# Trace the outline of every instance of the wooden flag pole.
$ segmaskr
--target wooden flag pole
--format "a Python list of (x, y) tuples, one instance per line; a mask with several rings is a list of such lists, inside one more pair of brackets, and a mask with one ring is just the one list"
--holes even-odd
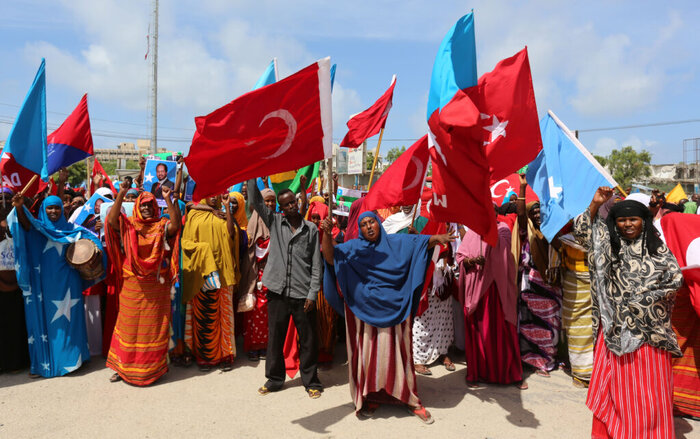
[(86, 183), (86, 201), (90, 196), (91, 177), (90, 166), (90, 161), (89, 156), (86, 160), (86, 172), (87, 176)]
[[(333, 191), (334, 188), (333, 175), (332, 157), (328, 159), (327, 166), (327, 180), (329, 196), (328, 201), (329, 215), (332, 219), (333, 208), (332, 210), (333, 196), (334, 196)], [(318, 188), (321, 189), (323, 188)]]
[(378, 157), (384, 131), (384, 128), (382, 128), (379, 137), (376, 149), (374, 154), (374, 158), (367, 190), (368, 190), (368, 192), (371, 187)]
[(39, 177), (38, 174), (35, 174), (30, 180), (28, 183), (19, 193), (20, 196), (24, 196), (25, 193), (31, 185), (35, 184), (34, 183), (38, 178)]
[(616, 187), (622, 195), (626, 198), (628, 195), (622, 188), (621, 186), (617, 185)]

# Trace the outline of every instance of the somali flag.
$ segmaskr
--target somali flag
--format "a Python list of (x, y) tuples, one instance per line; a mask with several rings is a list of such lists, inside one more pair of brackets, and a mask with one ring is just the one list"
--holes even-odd
[[(28, 340), (27, 340), (31, 362), (30, 372), (46, 377), (61, 376), (74, 371), (90, 358), (88, 347), (82, 291), (100, 280), (90, 281), (83, 280), (75, 269), (70, 266), (66, 259), (66, 250), (70, 244), (82, 238), (92, 240), (102, 252), (104, 265), (106, 257), (99, 239), (92, 233), (83, 228), (66, 222), (61, 213), (60, 220), (54, 223), (46, 218), (44, 201), (39, 214), (41, 219), (35, 219), (26, 207), (22, 207), (32, 226), (28, 232), (19, 224), (15, 208), (6, 218), (13, 237), (16, 269), (18, 284), (23, 293)], [(56, 199), (56, 204), (62, 202), (56, 197), (48, 197)]]
[(541, 231), (550, 243), (557, 233), (572, 219), (584, 211), (589, 205), (599, 186), (618, 186), (614, 179), (595, 159), (573, 134), (556, 116), (550, 111), (540, 122), (543, 148), (534, 161), (530, 163), (526, 175), (528, 183), (540, 199)]
[(75, 217), (71, 216), (70, 221), (75, 224), (83, 226), (86, 226), (86, 222), (90, 221), (91, 219), (95, 218), (95, 210), (96, 204), (99, 200), (103, 203), (111, 203), (114, 201), (95, 193), (88, 200), (80, 209)]

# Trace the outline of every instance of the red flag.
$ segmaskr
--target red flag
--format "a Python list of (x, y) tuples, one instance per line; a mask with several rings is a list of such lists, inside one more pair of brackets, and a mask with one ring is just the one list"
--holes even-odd
[[(517, 196), (519, 194), (520, 182), (518, 173), (514, 173), (507, 177), (497, 181), (491, 185), (491, 191), (492, 201), (499, 206), (502, 206), (505, 195), (511, 191), (515, 192)], [(539, 200), (537, 196), (528, 184), (526, 188), (526, 203)]]
[(681, 213), (671, 213), (664, 216), (661, 220), (661, 225), (666, 243), (678, 262), (682, 270), (687, 285), (690, 290), (690, 294), (691, 302), (698, 316), (700, 316), (700, 215), (687, 214)]
[(385, 126), (387, 117), (392, 106), (393, 94), (396, 81), (396, 75), (394, 75), (389, 88), (385, 92), (373, 105), (364, 111), (351, 117), (347, 123), (349, 130), (340, 144), (341, 147), (356, 148), (360, 146), (366, 139), (375, 135)]
[(498, 63), (492, 72), (485, 74), (480, 78), (477, 86), (469, 88), (466, 92), (480, 112), (480, 119), (477, 125), (474, 140), (485, 147), (492, 183), (508, 176), (534, 160), (542, 148), (542, 144), (535, 98), (528, 58), (527, 47), (515, 55)]
[(48, 173), (52, 174), (61, 168), (69, 166), (86, 158), (94, 154), (93, 146), (87, 102), (87, 94), (85, 94), (75, 109), (62, 124), (58, 129), (48, 135), (47, 142), (47, 165)]
[(422, 188), (429, 162), (427, 134), (413, 144), (410, 148), (403, 153), (388, 167), (377, 181), (373, 184), (365, 198), (364, 205), (364, 210), (372, 210), (400, 205), (405, 206), (416, 204), (420, 198)]
[[(13, 156), (3, 151), (0, 160), (0, 172), (2, 175), (2, 181), (1, 185), (17, 193), (22, 190), (27, 183), (37, 174), (18, 164)], [(25, 197), (32, 197), (46, 188), (48, 184), (38, 177), (25, 192)]]
[[(115, 195), (118, 192), (107, 174), (95, 156), (92, 172), (92, 176), (90, 184), (90, 193), (94, 194), (96, 189), (100, 187), (104, 187), (105, 182)], [(96, 178), (98, 175), (102, 176), (103, 180), (100, 185), (96, 187), (95, 184), (97, 183)]]
[(189, 154), (185, 159), (188, 170), (196, 183), (194, 200), (222, 192), (235, 183), (256, 177), (302, 168), (332, 155), (332, 132), (330, 82), (330, 58), (325, 58), (280, 81), (247, 93), (208, 115), (194, 119), (197, 127)]

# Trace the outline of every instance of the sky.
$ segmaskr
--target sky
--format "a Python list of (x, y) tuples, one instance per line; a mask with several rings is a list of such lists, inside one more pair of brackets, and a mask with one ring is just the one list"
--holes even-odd
[[(348, 3), (323, 0), (274, 1), (270, 0), (169, 0), (160, 2), (158, 50), (158, 146), (187, 153), (194, 131), (194, 117), (205, 115), (251, 89), (272, 58), (277, 57), (280, 76), (285, 77), (327, 55), (337, 67), (333, 99), (333, 137), (337, 143), (345, 134), (347, 117), (368, 107), (387, 89), (393, 74), (398, 75), (393, 104), (382, 143), (382, 155), (394, 146), (409, 146), (427, 131), (425, 117), (430, 76), (438, 45), (457, 19), (474, 9), (478, 75), (491, 71), (498, 61), (528, 47), (539, 117), (551, 109), (571, 130), (579, 129), (581, 142), (594, 154), (607, 155), (611, 150), (629, 145), (652, 152), (652, 163), (675, 163), (683, 160), (683, 139), (700, 137), (700, 122), (587, 132), (595, 129), (699, 119), (700, 33), (696, 31), (700, 10), (694, 1), (655, 2), (649, 1), (480, 1), (356, 0)], [(0, 5), (0, 141), (5, 139), (43, 56), (46, 60), (48, 129), (56, 129), (87, 92), (95, 148), (104, 148), (150, 136), (150, 104), (151, 62), (144, 59), (148, 49), (147, 36), (153, 25), (152, 0), (3, 0)], [(368, 140), (368, 147), (375, 148), (377, 136)]]

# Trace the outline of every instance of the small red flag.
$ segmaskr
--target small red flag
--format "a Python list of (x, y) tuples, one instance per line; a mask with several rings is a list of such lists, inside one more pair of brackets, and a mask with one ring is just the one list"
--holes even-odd
[(372, 210), (396, 206), (406, 206), (416, 204), (420, 198), (422, 188), (429, 162), (429, 155), (427, 135), (425, 135), (397, 158), (384, 172), (371, 188), (364, 200), (364, 210)]
[(691, 302), (697, 315), (700, 316), (700, 215), (687, 214), (681, 213), (669, 213), (661, 218), (661, 225), (666, 243), (668, 247), (675, 257), (683, 272), (687, 287), (690, 289), (690, 294)]
[(340, 144), (341, 147), (356, 148), (360, 146), (366, 139), (375, 135), (385, 126), (388, 114), (392, 106), (393, 93), (396, 82), (396, 75), (394, 75), (389, 88), (385, 92), (373, 105), (364, 111), (351, 117), (347, 123), (349, 130)]
[(194, 200), (222, 192), (235, 183), (256, 177), (298, 169), (331, 156), (332, 150), (331, 92), (330, 81), (330, 58), (325, 58), (282, 80), (247, 93), (206, 116), (195, 118), (196, 128), (189, 154), (185, 159), (188, 170), (196, 183)]
[[(90, 184), (90, 193), (94, 194), (96, 189), (100, 187), (104, 187), (105, 183), (112, 190), (114, 194), (117, 194), (117, 191), (111, 180), (95, 156), (92, 172), (92, 176)], [(97, 179), (94, 177), (101, 175), (103, 178), (101, 185), (96, 187), (95, 184)]]

